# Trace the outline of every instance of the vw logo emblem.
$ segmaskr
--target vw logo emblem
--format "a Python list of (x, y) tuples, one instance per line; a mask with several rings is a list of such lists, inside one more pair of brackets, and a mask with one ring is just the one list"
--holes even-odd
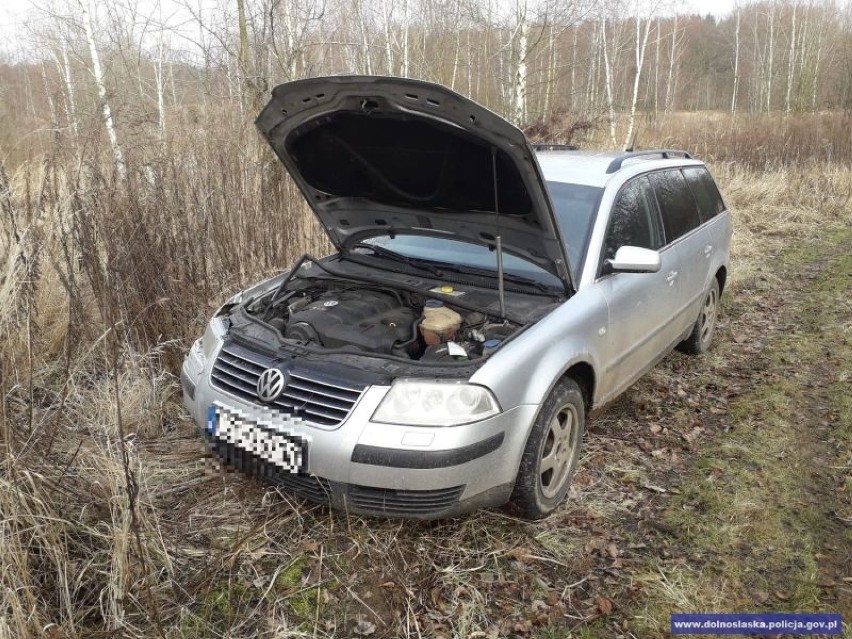
[(280, 370), (273, 368), (269, 368), (262, 373), (259, 378), (257, 384), (257, 395), (259, 400), (265, 403), (271, 402), (278, 398), (283, 392), (287, 383), (287, 376)]

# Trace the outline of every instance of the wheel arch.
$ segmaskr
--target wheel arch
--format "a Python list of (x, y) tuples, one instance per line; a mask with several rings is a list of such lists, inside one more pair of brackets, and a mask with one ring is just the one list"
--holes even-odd
[(583, 395), (585, 407), (587, 413), (591, 410), (594, 404), (594, 397), (596, 378), (594, 369), (592, 365), (585, 361), (580, 361), (571, 365), (562, 375), (563, 379), (572, 379), (578, 384)]
[(719, 290), (720, 296), (724, 290), (728, 275), (726, 266), (722, 265), (716, 272), (715, 277), (719, 286)]

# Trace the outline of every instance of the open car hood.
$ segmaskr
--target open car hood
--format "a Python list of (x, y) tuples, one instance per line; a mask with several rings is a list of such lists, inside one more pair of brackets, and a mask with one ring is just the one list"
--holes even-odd
[(290, 172), (336, 247), (343, 250), (370, 236), (415, 233), (447, 237), (494, 247), (497, 235), (501, 235), (503, 249), (538, 265), (561, 279), (569, 293), (573, 290), (566, 254), (534, 152), (524, 134), (500, 116), (441, 85), (408, 79), (370, 76), (336, 76), (300, 80), (277, 86), (255, 124)]

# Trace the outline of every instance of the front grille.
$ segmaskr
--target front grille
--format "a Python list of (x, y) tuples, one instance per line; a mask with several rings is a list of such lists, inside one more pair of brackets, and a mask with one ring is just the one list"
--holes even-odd
[(271, 483), (292, 491), (310, 501), (321, 504), (328, 504), (330, 492), (329, 484), (327, 480), (311, 475), (302, 475), (290, 473), (279, 467), (235, 446), (231, 443), (216, 439), (210, 439), (210, 446), (213, 452), (227, 462), (245, 473), (255, 476)]
[(354, 507), (378, 513), (390, 515), (426, 515), (438, 513), (457, 503), (465, 486), (458, 486), (444, 489), (432, 490), (394, 490), (351, 485), (348, 494), (349, 500)]
[[(362, 394), (364, 388), (335, 380), (322, 379), (300, 372), (288, 371), (290, 379), (284, 393), (268, 406), (288, 414), (300, 417), (312, 423), (324, 426), (336, 426), (344, 421)], [(274, 364), (274, 360), (225, 345), (221, 350), (211, 372), (211, 383), (215, 387), (252, 403), (257, 403), (257, 381), (262, 372)]]

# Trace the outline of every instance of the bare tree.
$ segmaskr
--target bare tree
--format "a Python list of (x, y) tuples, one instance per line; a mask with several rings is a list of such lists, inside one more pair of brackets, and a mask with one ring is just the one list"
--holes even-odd
[(740, 40), (741, 18), (741, 11), (739, 3), (735, 2), (734, 6), (735, 16), (735, 32), (734, 37), (735, 41), (733, 67), (733, 84), (731, 104), (730, 110), (732, 115), (736, 114), (738, 91), (739, 93), (740, 69)]
[(794, 78), (794, 74), (796, 66), (797, 38), (796, 30), (797, 6), (796, 0), (792, 1), (792, 13), (790, 39), (790, 44), (788, 56), (788, 65), (784, 109), (785, 114), (789, 114), (792, 109), (791, 101)]
[(643, 15), (642, 7), (640, 0), (636, 0), (635, 9), (635, 70), (628, 122), (628, 126), (623, 146), (625, 150), (632, 148), (635, 125), (637, 105), (640, 83), (651, 25), (657, 8), (656, 4), (651, 4)]
[(80, 13), (80, 17), (88, 44), (91, 58), (92, 73), (97, 89), (101, 105), (103, 121), (110, 143), (113, 155), (116, 172), (123, 181), (127, 179), (127, 171), (122, 148), (119, 142), (107, 94), (107, 90), (96, 40), (95, 41), (93, 18), (88, 6), (88, 0), (77, 0)]

